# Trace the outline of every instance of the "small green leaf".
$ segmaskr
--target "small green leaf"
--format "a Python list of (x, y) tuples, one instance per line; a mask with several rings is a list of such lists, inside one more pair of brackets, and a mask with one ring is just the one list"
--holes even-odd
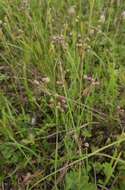
[(103, 164), (103, 166), (104, 170), (103, 170), (105, 175), (107, 178), (111, 176), (112, 176), (113, 170), (112, 166), (111, 165), (111, 164), (106, 162), (106, 163)]
[(79, 177), (79, 172), (73, 171), (71, 171), (71, 172), (67, 174), (66, 179), (66, 188), (64, 189), (69, 190), (77, 190), (75, 189), (84, 190), (82, 189), (87, 190), (97, 190), (96, 185), (92, 183), (89, 182), (89, 176), (84, 175), (83, 172)]

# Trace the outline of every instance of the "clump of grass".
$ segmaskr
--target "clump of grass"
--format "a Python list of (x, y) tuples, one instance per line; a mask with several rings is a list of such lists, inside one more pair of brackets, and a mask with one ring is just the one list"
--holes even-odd
[(121, 0), (104, 1), (98, 0), (80, 1), (66, 1), (22, 0), (15, 0), (11, 1), (5, 0), (0, 0), (0, 157), (1, 161), (0, 166), (0, 177), (1, 189), (50, 189), (54, 190), (61, 189), (71, 190), (76, 189), (82, 190), (107, 189), (124, 189), (124, 172), (125, 166), (124, 143), (125, 139), (124, 134), (125, 113), (124, 88), (125, 79), (124, 74), (124, 51), (125, 3)]

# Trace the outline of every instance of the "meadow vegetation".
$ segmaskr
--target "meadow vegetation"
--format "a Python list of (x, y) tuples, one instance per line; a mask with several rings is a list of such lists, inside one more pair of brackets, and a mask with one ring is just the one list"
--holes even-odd
[(125, 135), (124, 131), (125, 127), (125, 0), (34, 0), (0, 0), (0, 190), (98, 190), (125, 190)]

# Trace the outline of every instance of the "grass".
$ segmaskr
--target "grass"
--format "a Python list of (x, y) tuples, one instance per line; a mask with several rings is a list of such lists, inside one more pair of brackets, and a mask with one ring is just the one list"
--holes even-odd
[(125, 187), (125, 155), (124, 151), (125, 139), (124, 127), (125, 123), (125, 66), (124, 62), (125, 40), (125, 2), (122, 0), (83, 0), (52, 1), (40, 0), (0, 0), (0, 161), (0, 190), (21, 189), (19, 190), (43, 189), (60, 190), (58, 189), (72, 190), (76, 189), (81, 190), (123, 190)]

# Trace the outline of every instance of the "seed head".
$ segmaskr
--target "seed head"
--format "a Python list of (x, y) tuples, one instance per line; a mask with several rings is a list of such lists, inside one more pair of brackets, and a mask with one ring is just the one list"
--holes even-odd
[(123, 11), (121, 15), (123, 20), (125, 20), (125, 11)]
[(47, 83), (46, 84), (50, 82), (50, 78), (48, 77), (43, 77), (42, 80), (43, 83)]
[(85, 145), (84, 146), (87, 148), (89, 148), (89, 143), (87, 142), (83, 144)]
[(103, 13), (100, 17), (100, 21), (99, 19), (100, 23), (104, 23), (105, 21), (105, 15)]
[(75, 16), (76, 12), (75, 10), (75, 6), (71, 6), (68, 10), (68, 15), (71, 16)]

